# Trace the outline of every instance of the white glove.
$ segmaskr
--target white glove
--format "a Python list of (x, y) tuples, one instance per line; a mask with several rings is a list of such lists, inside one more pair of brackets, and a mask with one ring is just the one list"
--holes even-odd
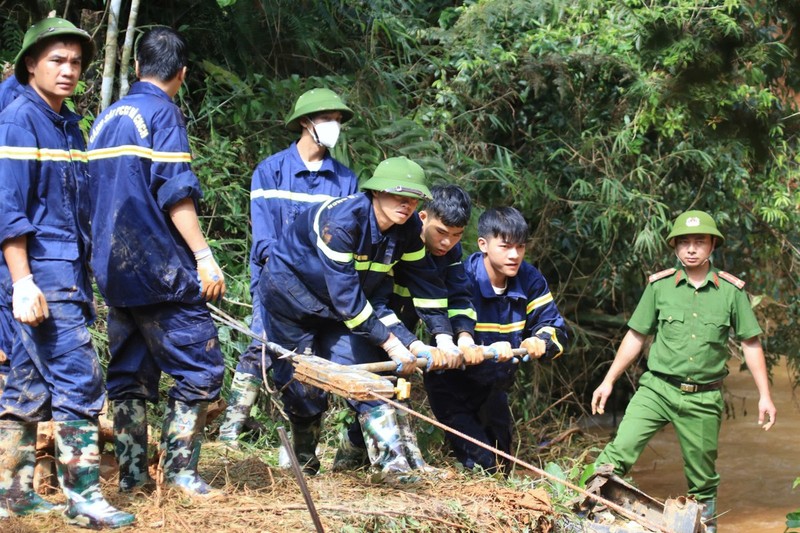
[(32, 273), (13, 283), (12, 306), (14, 318), (25, 325), (36, 326), (49, 317), (49, 309), (43, 293), (34, 282)]
[(207, 301), (217, 301), (222, 298), (226, 290), (224, 276), (220, 268), (214, 258), (210, 248), (205, 248), (194, 253), (197, 264), (198, 278), (201, 285), (201, 296)]
[(486, 351), (494, 356), (495, 361), (500, 362), (505, 362), (510, 360), (514, 357), (512, 348), (510, 343), (505, 341), (498, 341), (485, 348)]
[(458, 338), (457, 344), (459, 349), (462, 354), (465, 365), (474, 365), (482, 363), (485, 360), (483, 351), (480, 347), (476, 345), (472, 335), (463, 332)]
[(390, 336), (390, 338), (380, 346), (385, 350), (389, 356), (397, 365), (397, 373), (401, 375), (406, 375), (410, 374), (416, 370), (416, 358), (414, 354), (407, 349), (397, 337)]
[(435, 337), (436, 347), (444, 356), (446, 360), (445, 365), (445, 369), (453, 369), (460, 368), (464, 365), (462, 354), (458, 347), (454, 344), (452, 335), (446, 334), (437, 334)]

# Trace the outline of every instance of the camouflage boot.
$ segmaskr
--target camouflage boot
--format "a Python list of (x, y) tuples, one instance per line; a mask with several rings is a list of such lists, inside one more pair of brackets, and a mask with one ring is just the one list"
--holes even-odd
[(238, 447), (238, 438), (249, 415), (263, 381), (247, 373), (236, 372), (233, 378), (228, 399), (228, 404), (224, 421), (220, 427), (218, 440), (223, 442), (232, 447)]
[(701, 520), (705, 526), (706, 533), (717, 533), (717, 527), (716, 504), (716, 498), (710, 498), (698, 502), (701, 506)]
[(371, 409), (365, 413), (360, 414), (359, 418), (367, 447), (368, 454), (372, 467), (378, 471), (383, 476), (387, 476), (401, 482), (413, 482), (419, 479), (409, 474), (412, 468), (406, 456), (405, 448), (398, 424), (395, 409), (387, 405), (381, 405)]
[(145, 400), (138, 399), (113, 401), (114, 422), (114, 440), (115, 452), (119, 467), (119, 491), (124, 492), (129, 492), (138, 487), (145, 488), (155, 486), (148, 470), (148, 431)]
[(0, 463), (4, 468), (0, 473), (0, 519), (37, 513), (61, 512), (64, 506), (56, 506), (39, 497), (33, 489), (33, 479), (35, 463), (35, 450), (37, 423), (25, 423), (6, 420), (1, 420), (0, 425)]
[(100, 489), (99, 474), (100, 457), (98, 443), (98, 427), (96, 422), (91, 420), (55, 422), (57, 469), (59, 481), (67, 498), (67, 507), (64, 514), (69, 523), (88, 528), (97, 529), (105, 527), (115, 528), (132, 524), (135, 519), (134, 515), (117, 510), (106, 501)]
[(162, 467), (166, 483), (179, 489), (189, 496), (205, 499), (214, 499), (224, 497), (223, 492), (208, 485), (200, 476), (197, 470), (200, 455), (201, 441), (201, 433), (205, 425), (208, 402), (199, 402), (192, 405), (170, 398), (164, 419), (161, 442), (162, 450)]
[(411, 426), (408, 414), (404, 411), (400, 410), (396, 410), (396, 416), (402, 445), (408, 462), (412, 469), (419, 470), (427, 473), (444, 474), (441, 470), (428, 465), (424, 459), (418, 444), (416, 434)]
[(340, 436), (340, 443), (336, 452), (332, 468), (333, 471), (339, 471), (356, 470), (370, 465), (370, 462), (366, 447), (358, 446), (364, 442), (354, 443), (350, 436), (350, 429), (356, 429), (361, 432), (360, 426), (357, 421), (349, 428), (344, 428)]
[(321, 415), (308, 418), (293, 417), (290, 420), (292, 447), (303, 472), (308, 475), (316, 475), (320, 467), (320, 462), (316, 454), (316, 449), (319, 442), (321, 431)]

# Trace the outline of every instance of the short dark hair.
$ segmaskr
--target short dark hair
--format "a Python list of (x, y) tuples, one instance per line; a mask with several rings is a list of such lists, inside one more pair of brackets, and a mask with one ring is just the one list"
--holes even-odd
[(138, 40), (136, 50), (136, 59), (138, 63), (140, 78), (154, 78), (163, 83), (173, 79), (188, 62), (188, 45), (183, 36), (174, 29), (164, 26), (157, 26), (144, 33)]
[(471, 200), (468, 194), (461, 187), (451, 184), (435, 185), (430, 188), (432, 199), (425, 202), (423, 209), (431, 215), (437, 218), (445, 225), (451, 227), (465, 227), (469, 222), (471, 214)]
[(512, 244), (523, 244), (527, 242), (529, 235), (529, 230), (528, 225), (523, 216), (518, 210), (512, 207), (489, 208), (479, 217), (478, 226), (478, 237), (488, 239), (494, 237), (500, 237)]

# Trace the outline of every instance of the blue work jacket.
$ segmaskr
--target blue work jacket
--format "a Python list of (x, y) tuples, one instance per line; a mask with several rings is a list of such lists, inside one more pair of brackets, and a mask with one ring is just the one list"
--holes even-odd
[[(508, 284), (505, 293), (498, 295), (494, 291), (480, 251), (468, 256), (465, 266), (471, 285), (472, 302), (476, 312), (475, 339), (479, 345), (488, 345), (501, 341), (509, 341), (513, 349), (519, 347), (522, 341), (534, 335), (546, 341), (546, 352), (541, 359), (550, 360), (562, 355), (567, 339), (566, 325), (556, 306), (545, 278), (533, 265), (523, 261), (516, 276), (507, 279)], [(483, 382), (496, 380), (504, 385), (509, 385), (519, 365), (510, 362), (498, 363), (488, 361), (482, 364), (468, 367), (465, 371), (475, 379)]]
[(331, 157), (327, 150), (319, 171), (310, 171), (300, 156), (296, 142), (286, 149), (270, 156), (258, 165), (252, 178), (250, 198), (252, 233), (252, 243), (250, 259), (251, 275), (251, 292), (255, 290), (263, 265), (270, 253), (270, 249), (286, 228), (292, 224), (298, 215), (316, 203), (353, 194), (358, 191), (358, 181), (356, 175), (347, 167)]
[[(430, 259), (436, 268), (437, 276), (444, 281), (447, 291), (447, 299), (448, 315), (454, 336), (464, 331), (474, 336), (476, 313), (471, 301), (471, 294), (469, 280), (466, 275), (462, 259), (463, 252), (460, 242), (443, 256), (436, 256), (428, 253)], [(414, 331), (419, 319), (416, 299), (409, 289), (408, 272), (399, 264), (394, 270), (394, 282), (393, 291), (390, 298), (390, 306), (407, 330)]]
[(405, 224), (392, 226), (385, 232), (380, 231), (372, 204), (372, 195), (367, 192), (332, 200), (308, 210), (296, 220), (273, 246), (268, 263), (269, 273), (279, 276), (288, 274), (298, 279), (319, 302), (334, 312), (353, 333), (367, 338), (375, 344), (381, 344), (389, 338), (389, 327), (400, 322), (388, 306), (388, 297), (391, 292), (390, 270), (398, 264), (408, 273), (410, 289), (419, 301), (421, 317), (432, 331), (452, 333), (446, 313), (446, 290), (427, 254), (420, 238), (421, 222), (416, 212)]
[[(0, 242), (27, 235), (27, 255), (33, 279), (48, 301), (92, 302), (92, 290), (86, 262), (89, 254), (89, 229), (90, 209), (87, 191), (87, 169), (84, 137), (78, 125), (81, 117), (63, 106), (60, 113), (55, 112), (30, 86), (24, 86), (20, 95), (0, 115), (0, 232)], [(11, 294), (11, 279), (3, 257), (0, 266), (3, 293)]]
[(126, 96), (105, 110), (95, 121), (89, 138), (89, 162), (93, 207), (92, 220), (94, 249), (91, 262), (99, 288), (109, 305), (121, 307), (140, 306), (163, 302), (202, 303), (195, 259), (192, 252), (170, 219), (169, 209), (179, 201), (190, 198), (196, 203), (202, 196), (199, 180), (190, 167), (191, 157), (184, 116), (168, 95), (155, 85), (147, 82), (136, 82)]
[(15, 76), (12, 75), (1, 83), (0, 84), (0, 112), (4, 109), (20, 95), (23, 91), (25, 86), (21, 85), (18, 81)]

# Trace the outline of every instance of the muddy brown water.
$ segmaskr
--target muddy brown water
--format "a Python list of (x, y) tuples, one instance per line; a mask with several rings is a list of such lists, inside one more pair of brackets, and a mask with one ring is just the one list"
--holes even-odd
[[(721, 477), (721, 484), (718, 495), (719, 533), (783, 533), (785, 529), (785, 515), (800, 508), (800, 487), (792, 491), (792, 484), (800, 475), (800, 440), (797, 435), (800, 424), (800, 411), (797, 404), (798, 398), (793, 395), (787, 370), (783, 364), (773, 370), (772, 396), (778, 412), (776, 425), (766, 432), (758, 427), (758, 395), (751, 375), (732, 366), (731, 373), (725, 380), (726, 396), (734, 408), (736, 417), (723, 420), (717, 469)], [(668, 426), (652, 439), (630, 474), (636, 485), (652, 496), (661, 499), (685, 494), (687, 489), (679, 446), (672, 426)]]

